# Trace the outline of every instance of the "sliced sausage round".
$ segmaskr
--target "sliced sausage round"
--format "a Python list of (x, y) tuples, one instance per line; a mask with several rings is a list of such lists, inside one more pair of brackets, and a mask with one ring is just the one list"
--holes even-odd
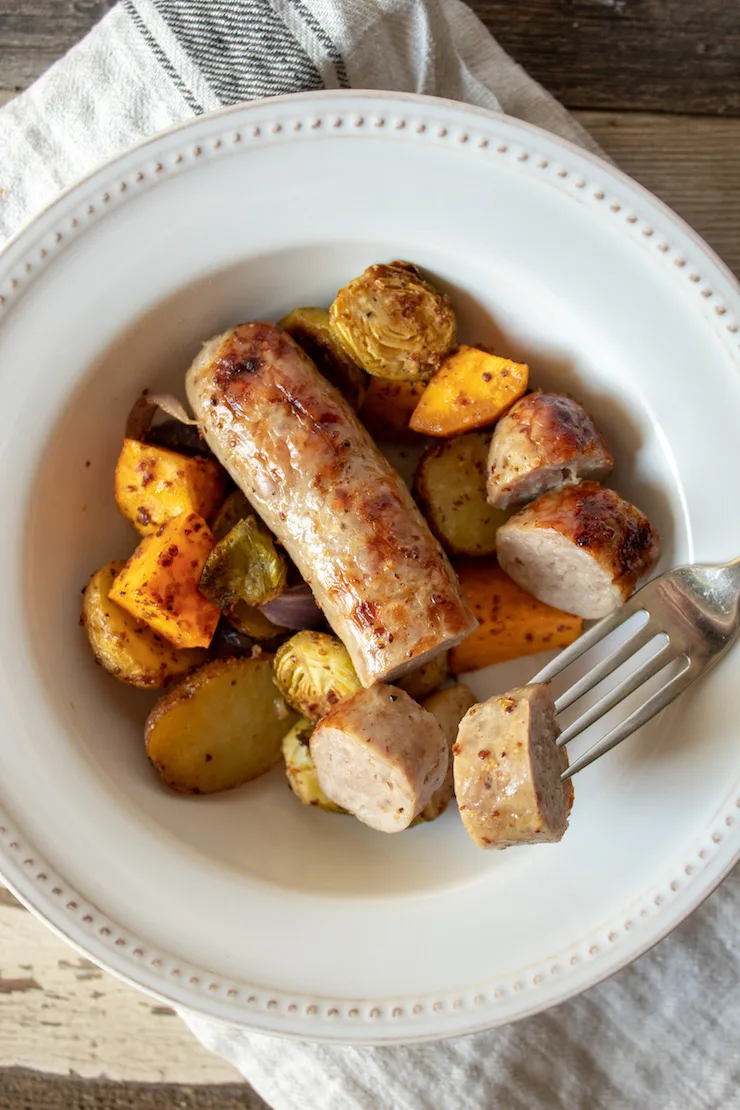
[(465, 828), (474, 843), (484, 849), (501, 849), (515, 845), (559, 841), (566, 830), (573, 797), (572, 783), (559, 778), (568, 765), (565, 749), (556, 747), (558, 729), (555, 720), (555, 707), (547, 684), (535, 684), (514, 689), (471, 708), (463, 719), (453, 749), (455, 794)]
[(584, 482), (545, 494), (510, 518), (497, 532), (497, 555), (501, 567), (523, 589), (547, 604), (585, 618), (600, 618), (610, 613), (630, 596), (638, 580), (657, 563), (660, 548), (658, 536), (646, 515), (614, 491), (593, 482)]
[(336, 706), (320, 720), (311, 737), (310, 748), (321, 788), (331, 801), (354, 814), (375, 830), (390, 833), (406, 830), (444, 781), (449, 759), (447, 741), (435, 718), (400, 688), (378, 684), (354, 695)]
[(187, 394), (208, 444), (293, 559), (335, 632), (346, 646), (362, 684), (397, 677), (463, 639), (476, 623), (460, 592), (458, 580), (402, 480), (382, 454), (347, 403), (284, 330), (266, 323), (242, 324), (207, 343), (187, 374)]
[(601, 480), (610, 473), (614, 465), (612, 453), (590, 415), (571, 397), (561, 394), (535, 392), (522, 398), (497, 422), (490, 446), (488, 460), (487, 497), (490, 503), (502, 509), (532, 500), (548, 490), (583, 479)]

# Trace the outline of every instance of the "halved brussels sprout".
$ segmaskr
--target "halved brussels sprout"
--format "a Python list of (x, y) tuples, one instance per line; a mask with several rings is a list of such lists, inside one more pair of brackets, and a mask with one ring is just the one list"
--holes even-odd
[(339, 702), (347, 698), (362, 688), (346, 648), (339, 640), (329, 634), (311, 631), (300, 631), (280, 647), (275, 658), (275, 675), (278, 686), (289, 703), (310, 720), (317, 721)]
[(282, 752), (285, 763), (286, 774), (291, 789), (297, 798), (305, 805), (312, 805), (329, 812), (345, 814), (346, 810), (332, 802), (324, 793), (319, 784), (316, 768), (310, 752), (309, 742), (314, 727), (311, 721), (302, 717), (286, 735), (282, 742)]
[(394, 380), (426, 380), (435, 373), (447, 353), (454, 348), (456, 340), (456, 321), (448, 298), (423, 279), (418, 269), (410, 263), (394, 262), (369, 267), (359, 276), (338, 292), (330, 310), (331, 323), (342, 344), (359, 365), (371, 375)]
[(258, 606), (278, 596), (285, 586), (287, 578), (287, 565), (284, 556), (277, 550), (271, 533), (253, 514), (242, 519), (215, 545), (207, 559), (201, 576), (199, 590), (223, 611), (229, 612), (240, 600), (251, 606)]
[(211, 530), (216, 542), (222, 540), (239, 521), (254, 513), (247, 499), (240, 489), (231, 492), (226, 498), (215, 516), (211, 525)]
[(326, 309), (314, 307), (296, 308), (279, 322), (279, 326), (286, 330), (311, 358), (319, 370), (338, 390), (355, 410), (359, 409), (363, 401), (367, 387), (367, 376), (342, 346), (332, 326), (329, 313)]

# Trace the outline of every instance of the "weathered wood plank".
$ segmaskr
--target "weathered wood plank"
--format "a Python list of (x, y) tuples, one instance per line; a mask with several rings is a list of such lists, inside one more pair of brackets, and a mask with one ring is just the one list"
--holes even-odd
[(116, 0), (5, 0), (0, 7), (0, 104), (9, 98), (9, 94), (24, 89), (83, 36), (114, 4)]
[(635, 110), (740, 115), (740, 4), (733, 0), (580, 0), (468, 0), (505, 49), (569, 108)]
[[(589, 109), (638, 110), (740, 115), (740, 4), (732, 0), (580, 0), (468, 0), (505, 49), (569, 107)], [(87, 31), (114, 0), (6, 0), (0, 11), (0, 102), (26, 86)]]
[[(26, 1104), (18, 1100), (3, 1102), (10, 1081), (6, 1069), (17, 1067), (48, 1073), (143, 1083), (214, 1084), (241, 1083), (241, 1077), (233, 1067), (200, 1045), (171, 1009), (113, 977), (74, 951), (9, 897), (0, 904), (0, 1107), (11, 1106), (18, 1110)], [(32, 1098), (26, 1095), (29, 1109), (86, 1107), (88, 1102), (73, 1099), (43, 1102), (41, 1086)], [(90, 1102), (89, 1106), (150, 1106), (132, 1098), (131, 1102)], [(250, 1102), (243, 1092), (239, 1102), (226, 1100), (225, 1106), (261, 1107), (259, 1100)], [(152, 1101), (151, 1108), (180, 1104)], [(192, 1102), (192, 1108), (218, 1105)]]
[(0, 1110), (270, 1110), (245, 1084), (196, 1086), (167, 1084), (123, 1084), (112, 1081), (84, 1079), (71, 1076), (52, 1076), (33, 1073), (23, 1069), (13, 1069), (0, 1074)]
[(734, 272), (740, 277), (740, 119), (728, 119), (622, 113), (576, 112), (576, 116), (620, 167), (663, 200), (688, 222), (717, 252)]

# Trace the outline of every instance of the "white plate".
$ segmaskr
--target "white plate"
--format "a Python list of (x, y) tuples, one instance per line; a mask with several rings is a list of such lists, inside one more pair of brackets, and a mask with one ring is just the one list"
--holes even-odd
[[(739, 855), (740, 837), (737, 653), (653, 725), (578, 777), (572, 825), (562, 844), (486, 854), (471, 846), (454, 810), (435, 823), (392, 838), (294, 803), (278, 771), (229, 795), (184, 800), (165, 792), (146, 763), (141, 737), (149, 696), (120, 686), (96, 668), (77, 624), (80, 588), (99, 563), (130, 553), (136, 537), (112, 504), (112, 475), (126, 409), (143, 386), (180, 389), (183, 373), (202, 339), (241, 319), (279, 316), (298, 303), (328, 303), (336, 288), (371, 262), (401, 256), (420, 262), (453, 294), (463, 335), (530, 362), (534, 382), (570, 391), (593, 409), (617, 451), (616, 487), (650, 513), (664, 537), (664, 567), (696, 558), (715, 562), (740, 553), (736, 479), (740, 469), (740, 292), (730, 274), (688, 228), (646, 192), (602, 162), (537, 129), (461, 105), (409, 96), (327, 92), (262, 102), (199, 118), (126, 154), (73, 188), (13, 241), (0, 260), (0, 380), (3, 387), (1, 609), (0, 869), (13, 889), (54, 928), (107, 968), (174, 1003), (265, 1031), (329, 1040), (377, 1043), (462, 1033), (538, 1011), (605, 977), (664, 935), (710, 891)], [(537, 659), (473, 677), (476, 692), (484, 696), (535, 670)]]

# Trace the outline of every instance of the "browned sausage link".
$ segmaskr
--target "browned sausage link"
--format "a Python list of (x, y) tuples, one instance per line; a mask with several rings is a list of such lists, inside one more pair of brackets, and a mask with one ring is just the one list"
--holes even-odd
[(337, 635), (345, 643), (363, 685), (396, 676), (463, 639), (476, 626), (451, 568), (403, 483), (339, 393), (321, 376), (309, 358), (285, 331), (266, 323), (243, 324), (209, 342), (188, 372), (186, 393), (211, 448), (295, 561)]

